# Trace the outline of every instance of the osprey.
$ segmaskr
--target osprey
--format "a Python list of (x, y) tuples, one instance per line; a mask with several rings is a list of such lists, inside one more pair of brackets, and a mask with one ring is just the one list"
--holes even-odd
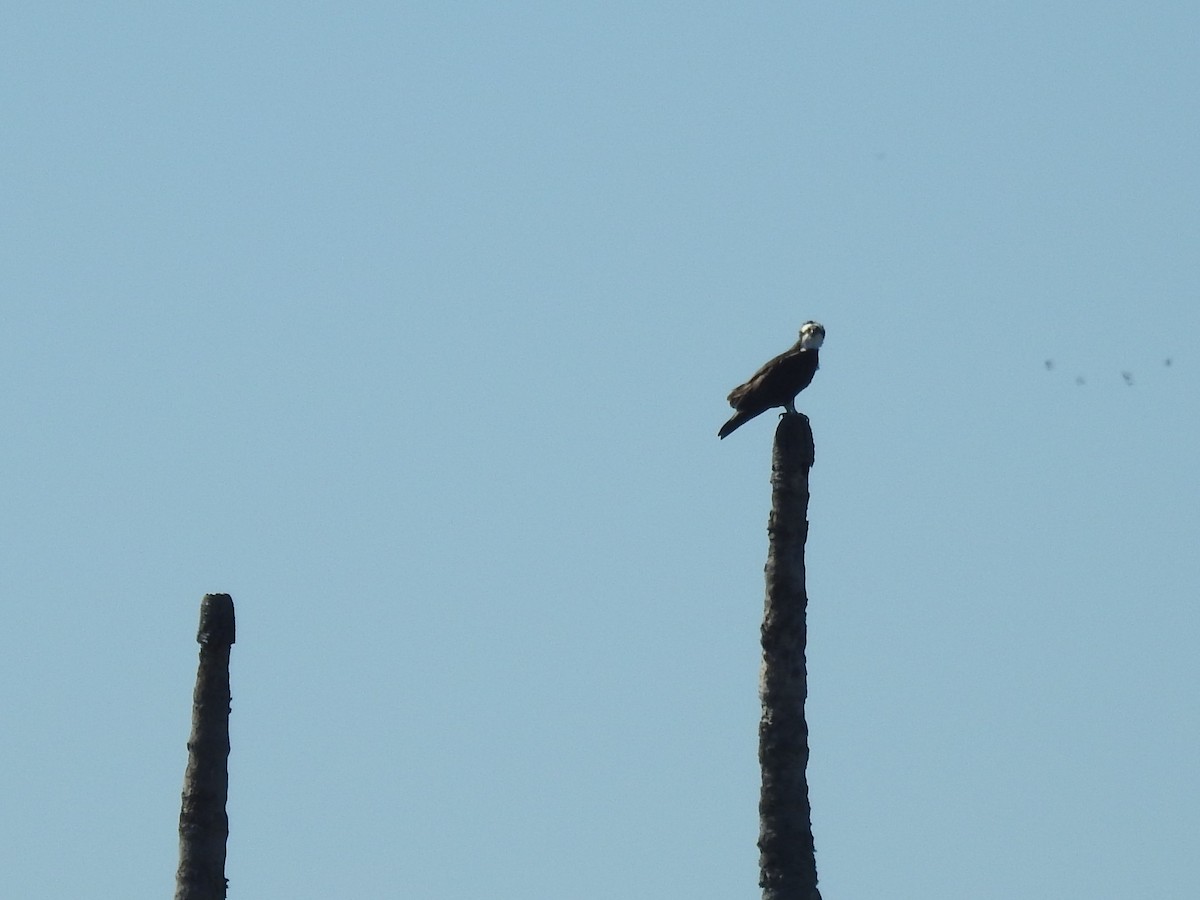
[(796, 395), (810, 384), (818, 367), (818, 351), (825, 337), (825, 327), (814, 321), (808, 321), (800, 329), (798, 341), (793, 347), (766, 363), (745, 383), (732, 390), (727, 399), (736, 412), (720, 429), (718, 436), (722, 439), (746, 422), (771, 408), (782, 406), (788, 413), (796, 413), (794, 402)]

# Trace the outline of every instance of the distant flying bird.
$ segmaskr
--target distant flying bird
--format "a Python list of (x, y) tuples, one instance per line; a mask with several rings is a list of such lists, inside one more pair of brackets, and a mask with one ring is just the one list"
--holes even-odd
[(1054, 365), (1053, 360), (1047, 359), (1045, 362), (1045, 367), (1048, 371), (1053, 369)]
[(810, 384), (818, 367), (818, 351), (825, 337), (825, 327), (814, 321), (808, 321), (800, 329), (798, 341), (793, 347), (766, 363), (745, 383), (732, 390), (727, 399), (736, 412), (719, 430), (719, 437), (723, 439), (743, 424), (773, 407), (783, 407), (788, 413), (797, 413), (794, 405), (795, 397)]
[(1126, 384), (1131, 386), (1133, 383), (1133, 378), (1132, 373), (1124, 370), (1121, 374)]

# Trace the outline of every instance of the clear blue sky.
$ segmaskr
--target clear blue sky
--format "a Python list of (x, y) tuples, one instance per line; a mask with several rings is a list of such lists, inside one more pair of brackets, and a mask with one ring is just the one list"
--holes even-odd
[(0, 863), (12, 898), (167, 897), (172, 890), (200, 596), (227, 590), (237, 601), (229, 873), (232, 897), (578, 898), (757, 897), (757, 687), (772, 415), (718, 443), (726, 394), (815, 317), (828, 327), (821, 372), (801, 400), (817, 435), (809, 547), (811, 784), (819, 867), (826, 900), (1171, 900), (1195, 896), (1198, 839), (1200, 454), (1200, 112), (1200, 13), (1194, 3), (1017, 3), (8, 3), (0, 42), (1, 412), (0, 581), (3, 591)]

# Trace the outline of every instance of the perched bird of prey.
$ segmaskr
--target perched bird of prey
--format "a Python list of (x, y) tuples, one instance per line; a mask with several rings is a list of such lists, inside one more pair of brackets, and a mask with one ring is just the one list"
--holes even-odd
[(810, 384), (818, 367), (818, 351), (825, 337), (825, 327), (814, 321), (808, 321), (801, 327), (797, 343), (788, 350), (766, 363), (745, 383), (735, 388), (728, 396), (728, 402), (737, 411), (719, 430), (719, 437), (723, 439), (743, 424), (773, 407), (783, 407), (787, 412), (795, 413), (794, 398)]

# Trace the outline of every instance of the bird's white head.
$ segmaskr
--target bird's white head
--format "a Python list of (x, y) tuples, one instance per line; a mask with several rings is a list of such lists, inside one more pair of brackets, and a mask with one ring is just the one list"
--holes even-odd
[(801, 327), (799, 334), (799, 342), (801, 349), (810, 350), (814, 350), (820, 348), (823, 342), (825, 335), (825, 328), (820, 323), (810, 320)]

